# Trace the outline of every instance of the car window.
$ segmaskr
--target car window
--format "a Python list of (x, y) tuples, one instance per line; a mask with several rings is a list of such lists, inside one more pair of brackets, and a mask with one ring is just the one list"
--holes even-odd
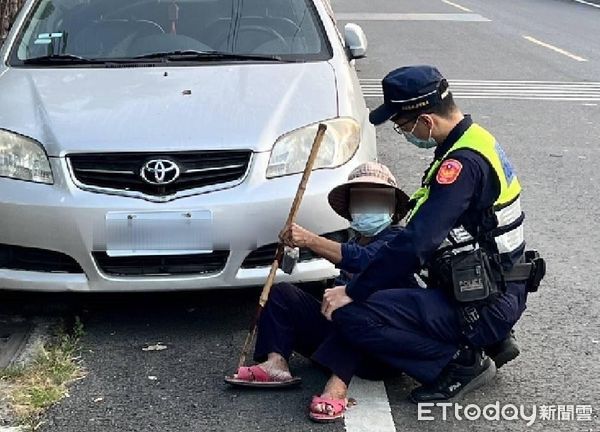
[(248, 55), (270, 55), (297, 61), (323, 60), (331, 58), (331, 49), (321, 22), (312, 0), (60, 0), (38, 0), (20, 31), (12, 52), (11, 64), (18, 65), (29, 59), (45, 56), (71, 55), (91, 59), (127, 59), (162, 52), (186, 51), (217, 52)]

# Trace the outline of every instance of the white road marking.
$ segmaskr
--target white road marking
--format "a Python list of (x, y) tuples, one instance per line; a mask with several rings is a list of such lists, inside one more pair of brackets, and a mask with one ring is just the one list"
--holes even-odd
[(582, 0), (572, 0), (574, 1), (578, 3), (579, 3), (593, 7), (598, 8), (600, 8), (600, 5), (598, 4), (597, 4)]
[(473, 11), (465, 7), (455, 3), (448, 0), (442, 0), (442, 2), (466, 12), (471, 12)]
[(564, 55), (574, 60), (581, 62), (587, 62), (588, 60), (584, 58), (571, 53), (565, 50), (549, 44), (541, 41), (530, 36), (524, 35), (523, 34), (523, 38), (533, 43), (549, 49), (556, 52)]
[[(455, 98), (468, 99), (499, 99), (522, 100), (561, 101), (586, 102), (600, 102), (600, 82), (567, 82), (545, 81), (509, 81), (487, 80), (450, 80), (450, 88)], [(370, 98), (383, 98), (381, 83), (379, 79), (360, 79), (364, 96)]]
[(600, 86), (600, 82), (584, 81), (547, 81), (525, 80), (487, 80), (483, 81), (475, 80), (452, 80), (453, 83), (487, 83), (514, 84), (547, 84), (570, 85), (585, 85)]
[(480, 15), (471, 13), (447, 13), (443, 14), (439, 13), (336, 13), (336, 18), (341, 21), (420, 21), (452, 21), (475, 22), (489, 22), (490, 20)]
[(396, 432), (384, 382), (380, 381), (369, 381), (354, 377), (352, 380), (349, 389), (349, 397), (356, 399), (358, 404), (352, 407), (346, 412), (345, 419), (345, 427), (347, 432)]

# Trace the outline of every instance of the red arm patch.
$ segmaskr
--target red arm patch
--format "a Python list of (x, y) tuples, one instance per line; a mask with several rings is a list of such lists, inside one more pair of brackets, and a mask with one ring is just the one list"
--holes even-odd
[(454, 183), (459, 176), (463, 167), (459, 161), (455, 159), (449, 159), (442, 162), (436, 176), (436, 180), (439, 184), (444, 185), (448, 185)]

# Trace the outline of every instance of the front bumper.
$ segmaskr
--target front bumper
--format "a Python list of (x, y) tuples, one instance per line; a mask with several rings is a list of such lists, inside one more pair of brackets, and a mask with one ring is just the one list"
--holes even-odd
[[(49, 291), (91, 291), (98, 292), (187, 290), (262, 285), (270, 268), (241, 268), (244, 259), (257, 247), (277, 241), (277, 236), (287, 217), (292, 200), (300, 179), (300, 174), (268, 180), (264, 176), (270, 153), (255, 153), (247, 179), (239, 185), (230, 189), (192, 196), (165, 203), (154, 203), (140, 199), (90, 192), (77, 188), (70, 177), (64, 158), (52, 158), (51, 162), (56, 184), (50, 186), (0, 178), (0, 218), (3, 222), (3, 228), (0, 232), (0, 244), (60, 252), (74, 259), (81, 268), (83, 273), (58, 273), (0, 268), (0, 288), (20, 290)], [(223, 270), (209, 275), (113, 276), (101, 271), (91, 252), (103, 252), (107, 249), (106, 212), (121, 211), (137, 212), (169, 210), (186, 211), (211, 209), (216, 229), (232, 244)], [(347, 222), (335, 214), (327, 204), (327, 195), (331, 188), (345, 180), (348, 174), (355, 166), (373, 158), (367, 150), (358, 152), (351, 162), (340, 168), (315, 171), (312, 175), (298, 217), (298, 222), (315, 232), (327, 233), (347, 228)], [(278, 271), (277, 281), (306, 282), (333, 278), (339, 273), (333, 265), (321, 259), (299, 263), (291, 276)]]

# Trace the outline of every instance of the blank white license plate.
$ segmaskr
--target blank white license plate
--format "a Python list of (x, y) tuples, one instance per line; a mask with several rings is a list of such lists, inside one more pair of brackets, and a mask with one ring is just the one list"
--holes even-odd
[(192, 211), (133, 212), (110, 212), (106, 214), (107, 252), (108, 256), (165, 255), (173, 255), (197, 253), (212, 253), (213, 245), (211, 236), (212, 226), (212, 213), (208, 210), (196, 210)]

